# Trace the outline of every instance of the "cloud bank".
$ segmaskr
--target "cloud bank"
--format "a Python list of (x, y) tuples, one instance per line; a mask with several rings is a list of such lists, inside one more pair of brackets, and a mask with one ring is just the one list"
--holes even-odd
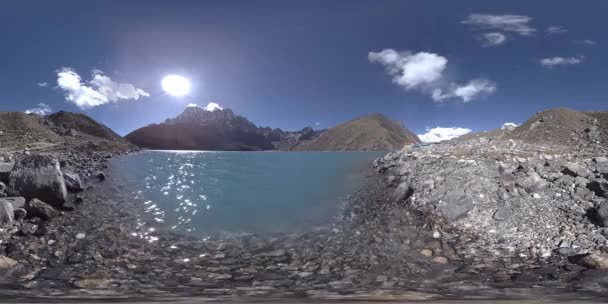
[(510, 32), (525, 36), (532, 35), (536, 30), (529, 25), (529, 23), (532, 19), (531, 17), (522, 15), (508, 15), (510, 14), (503, 15), (481, 14), (471, 14), (464, 20), (461, 23), (473, 26), (483, 30), (498, 30), (504, 32)]
[(24, 112), (27, 114), (36, 114), (41, 115), (43, 116), (51, 113), (52, 111), (51, 107), (48, 105), (44, 103), (39, 103), (36, 107), (29, 109), (25, 110)]
[(431, 129), (426, 129), (426, 133), (417, 135), (422, 142), (429, 143), (440, 142), (440, 141), (453, 139), (469, 133), (473, 130), (467, 128), (453, 127), (436, 127)]
[(448, 82), (443, 75), (449, 61), (444, 57), (437, 54), (426, 52), (413, 53), (408, 51), (399, 52), (393, 49), (386, 49), (379, 52), (369, 52), (368, 57), (369, 61), (373, 63), (380, 63), (385, 67), (388, 74), (392, 77), (392, 81), (403, 88), (407, 91), (415, 90), (430, 96), (433, 100), (438, 102), (450, 99), (459, 99), (463, 102), (468, 102), (492, 93), (496, 90), (496, 84), (489, 80), (480, 78), (472, 80), (465, 84), (459, 84), (452, 82)]
[(566, 58), (562, 57), (557, 57), (545, 58), (540, 60), (540, 64), (544, 67), (548, 68), (552, 68), (557, 66), (561, 66), (576, 65), (582, 63), (582, 62), (584, 58), (583, 56), (578, 56), (580, 57), (570, 57)]
[(85, 109), (98, 106), (109, 103), (115, 103), (124, 100), (137, 100), (141, 97), (150, 97), (149, 93), (128, 83), (117, 83), (97, 69), (93, 71), (91, 80), (83, 82), (81, 77), (76, 71), (70, 68), (62, 68), (57, 73), (57, 81), (58, 87), (64, 91), (66, 101), (74, 104), (80, 108)]

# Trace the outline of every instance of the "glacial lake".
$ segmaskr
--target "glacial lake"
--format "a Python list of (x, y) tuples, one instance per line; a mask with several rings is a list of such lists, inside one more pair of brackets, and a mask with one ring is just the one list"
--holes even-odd
[(386, 152), (228, 152), (205, 151), (147, 151), (113, 159), (109, 164), (110, 182), (125, 190), (130, 199), (141, 205), (154, 226), (169, 230), (184, 232), (198, 236), (204, 236), (222, 233), (302, 232), (316, 229), (331, 222), (332, 218), (338, 215), (346, 199), (362, 186), (373, 160), (386, 154)]

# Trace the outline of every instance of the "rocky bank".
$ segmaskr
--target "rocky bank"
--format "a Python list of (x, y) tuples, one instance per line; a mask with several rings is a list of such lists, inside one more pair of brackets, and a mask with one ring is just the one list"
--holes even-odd
[(158, 230), (135, 203), (123, 195), (128, 190), (112, 182), (111, 172), (103, 173), (107, 160), (118, 154), (103, 150), (20, 151), (4, 156), (0, 166), (0, 220), (0, 294), (10, 297), (114, 298), (196, 296), (219, 298), (315, 298), (330, 299), (417, 300), (463, 298), (532, 298), (540, 296), (560, 299), (601, 298), (608, 294), (608, 188), (608, 153), (600, 140), (588, 140), (583, 130), (572, 138), (583, 140), (577, 146), (534, 142), (523, 139), (482, 137), (430, 145), (416, 145), (388, 154), (370, 166), (367, 183), (351, 197), (341, 217), (328, 225), (303, 234), (233, 235), (200, 239)]

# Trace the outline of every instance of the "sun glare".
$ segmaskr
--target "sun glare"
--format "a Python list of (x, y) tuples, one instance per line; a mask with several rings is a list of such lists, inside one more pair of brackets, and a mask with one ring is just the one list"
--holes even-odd
[(187, 95), (191, 89), (191, 84), (190, 80), (182, 76), (178, 75), (167, 75), (162, 79), (161, 84), (163, 90), (168, 94), (173, 96), (180, 97)]

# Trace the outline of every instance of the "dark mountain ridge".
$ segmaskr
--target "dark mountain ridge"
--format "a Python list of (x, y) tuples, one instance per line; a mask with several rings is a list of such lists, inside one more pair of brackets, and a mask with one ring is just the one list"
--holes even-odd
[[(297, 150), (301, 151), (306, 150), (388, 150), (399, 149), (407, 142), (419, 142), (417, 136), (406, 129), (399, 123), (395, 122), (380, 114), (375, 114), (346, 126), (341, 126), (336, 130), (314, 130), (309, 126), (295, 132), (288, 132), (277, 128), (263, 127), (258, 127), (243, 116), (236, 115), (231, 109), (218, 109), (211, 111), (198, 107), (188, 107), (179, 115), (160, 124), (153, 124), (136, 130), (125, 136), (131, 142), (143, 148), (177, 150), (282, 150), (286, 151)], [(350, 135), (356, 138), (347, 139)], [(321, 137), (325, 138), (317, 142)]]

